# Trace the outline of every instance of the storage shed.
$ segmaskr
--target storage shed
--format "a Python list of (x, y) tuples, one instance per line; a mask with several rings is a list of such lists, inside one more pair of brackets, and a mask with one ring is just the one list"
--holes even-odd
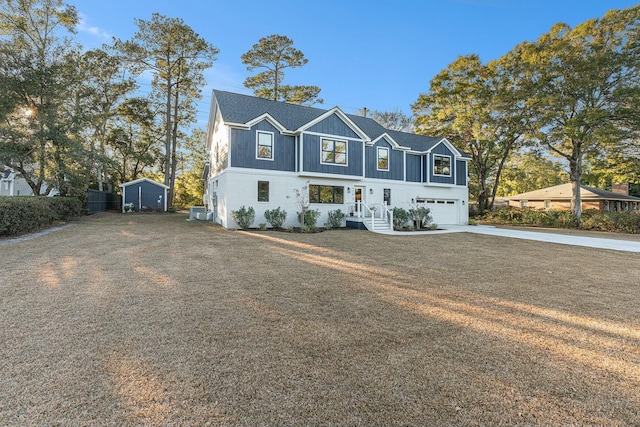
[(154, 211), (167, 211), (167, 192), (170, 187), (147, 178), (141, 178), (120, 185), (122, 188), (122, 212), (125, 212), (125, 207), (132, 204), (135, 211), (143, 211), (147, 210)]

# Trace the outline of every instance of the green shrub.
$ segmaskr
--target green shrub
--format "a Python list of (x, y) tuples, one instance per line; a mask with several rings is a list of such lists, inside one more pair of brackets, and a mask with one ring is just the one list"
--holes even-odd
[(573, 228), (578, 226), (582, 229), (607, 232), (640, 233), (640, 212), (634, 211), (601, 212), (594, 209), (584, 211), (579, 223), (571, 211), (543, 210), (509, 207), (486, 213), (482, 219), (488, 222), (496, 224), (528, 225), (564, 228)]
[(394, 229), (402, 229), (407, 223), (410, 220), (411, 216), (409, 212), (402, 208), (393, 208), (393, 225)]
[(14, 197), (0, 197), (0, 235), (14, 235), (27, 233), (35, 231), (50, 225), (55, 221), (64, 221), (75, 220), (80, 216), (82, 209), (82, 205), (79, 199), (68, 197), (45, 197), (23, 196), (16, 196)]
[(53, 216), (54, 220), (74, 220), (79, 218), (82, 212), (82, 204), (79, 199), (71, 197), (48, 197), (47, 200)]
[(260, 223), (259, 225), (259, 229), (262, 231), (266, 230), (267, 226), (267, 224), (265, 223)]
[(271, 210), (265, 211), (264, 216), (267, 222), (275, 229), (280, 229), (283, 225), (286, 220), (287, 213), (285, 210), (281, 210), (279, 206), (278, 208)]
[(430, 209), (423, 207), (416, 207), (409, 210), (410, 217), (414, 222), (416, 229), (420, 229), (424, 227), (429, 227), (432, 221), (432, 217), (430, 213)]
[(342, 221), (346, 218), (346, 214), (344, 213), (339, 209), (335, 210), (332, 210), (328, 212), (328, 220), (327, 224), (328, 228), (340, 228), (342, 225)]
[(302, 217), (302, 213), (298, 212), (298, 218), (299, 222), (304, 226), (305, 231), (310, 231), (314, 230), (317, 226), (317, 220), (320, 215), (320, 211), (316, 210), (310, 210), (305, 211), (304, 218), (304, 222)]
[(231, 211), (232, 218), (237, 224), (241, 229), (246, 230), (251, 226), (255, 219), (255, 210), (251, 207), (247, 208), (243, 205), (241, 208), (235, 211)]

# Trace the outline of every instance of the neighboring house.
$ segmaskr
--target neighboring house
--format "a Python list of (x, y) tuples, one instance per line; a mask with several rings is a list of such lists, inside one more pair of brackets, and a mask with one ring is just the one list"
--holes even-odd
[(33, 192), (27, 181), (18, 174), (9, 169), (4, 170), (0, 170), (0, 196), (28, 196), (33, 195)]
[(134, 211), (167, 211), (167, 191), (170, 187), (147, 178), (141, 178), (119, 185), (122, 189), (122, 212), (125, 212), (125, 205), (132, 205)]
[[(509, 206), (516, 207), (526, 207), (540, 209), (569, 210), (571, 206), (572, 192), (572, 183), (567, 183), (538, 190), (524, 193), (508, 197)], [(630, 196), (623, 191), (619, 192), (615, 192), (598, 189), (582, 185), (580, 192), (582, 204), (582, 210), (595, 209), (602, 211), (617, 211), (640, 210), (640, 198)]]
[(322, 212), (317, 225), (325, 225), (329, 211), (339, 209), (348, 214), (350, 225), (360, 222), (371, 228), (375, 226), (371, 216), (377, 217), (377, 228), (388, 227), (391, 219), (387, 208), (398, 207), (408, 209), (416, 205), (430, 207), (435, 224), (468, 224), (467, 158), (446, 139), (388, 130), (369, 118), (347, 114), (337, 107), (328, 110), (274, 101), (222, 91), (213, 90), (206, 146), (210, 152), (205, 200), (214, 220), (227, 228), (236, 228), (230, 212), (244, 206), (254, 208), (256, 213), (255, 225), (266, 222), (263, 212), (280, 207), (288, 212), (286, 226), (298, 225), (295, 191), (307, 187), (304, 195), (309, 197), (310, 208)]

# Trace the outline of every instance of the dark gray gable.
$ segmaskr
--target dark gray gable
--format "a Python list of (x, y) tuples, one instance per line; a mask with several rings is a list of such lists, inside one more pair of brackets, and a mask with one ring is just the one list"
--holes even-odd
[(238, 94), (224, 91), (214, 90), (213, 94), (218, 103), (223, 120), (227, 123), (233, 123), (244, 124), (267, 113), (287, 129), (293, 131), (323, 114), (325, 110), (304, 106), (269, 100), (251, 96)]

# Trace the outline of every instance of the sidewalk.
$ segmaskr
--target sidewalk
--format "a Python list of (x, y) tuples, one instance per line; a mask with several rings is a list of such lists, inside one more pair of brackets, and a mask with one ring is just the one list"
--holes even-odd
[(493, 236), (513, 238), (568, 245), (570, 245), (613, 250), (640, 253), (640, 241), (633, 241), (603, 238), (579, 236), (557, 233), (497, 228), (493, 226), (481, 225), (474, 226), (464, 225), (446, 225), (447, 229), (421, 232), (399, 232), (393, 231), (383, 232), (383, 234), (396, 235), (427, 235), (465, 232)]

